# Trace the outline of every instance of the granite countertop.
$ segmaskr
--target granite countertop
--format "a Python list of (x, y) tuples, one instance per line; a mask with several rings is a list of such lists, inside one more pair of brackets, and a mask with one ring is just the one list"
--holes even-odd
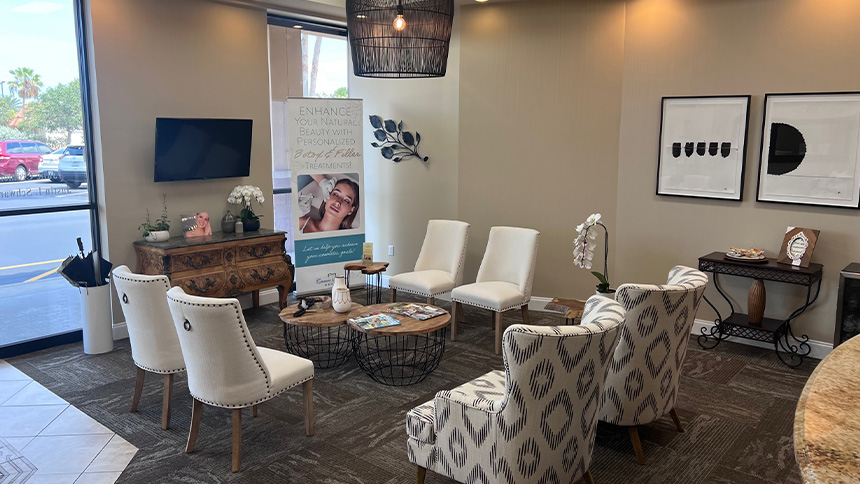
[(795, 416), (794, 431), (795, 452), (805, 484), (860, 483), (860, 370), (860, 337), (854, 337), (834, 349), (818, 366), (810, 377), (799, 400)]
[(287, 234), (285, 232), (262, 228), (256, 231), (246, 232), (241, 234), (217, 232), (207, 236), (192, 237), (186, 238), (183, 236), (175, 236), (163, 242), (149, 242), (145, 240), (136, 240), (133, 245), (143, 246), (161, 249), (172, 249), (191, 246), (214, 244), (238, 240), (251, 239), (267, 236)]

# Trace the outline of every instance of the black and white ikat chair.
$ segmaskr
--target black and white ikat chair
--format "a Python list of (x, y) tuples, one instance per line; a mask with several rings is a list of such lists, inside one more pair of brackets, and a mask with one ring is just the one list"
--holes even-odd
[(313, 435), (313, 405), (312, 388), (314, 369), (312, 361), (291, 354), (255, 345), (243, 316), (238, 300), (210, 298), (188, 295), (179, 287), (173, 287), (167, 294), (168, 304), (187, 366), (189, 392), (193, 398), (192, 418), (186, 450), (187, 454), (194, 450), (199, 428), (203, 403), (216, 407), (232, 409), (232, 472), (239, 472), (241, 459), (241, 412), (243, 408), (252, 407), (252, 416), (256, 417), (258, 405), (297, 385), (303, 385), (306, 435)]
[(137, 412), (144, 385), (144, 379), (147, 372), (163, 375), (162, 421), (162, 429), (169, 429), (172, 391), (174, 375), (185, 370), (185, 363), (171, 315), (167, 303), (166, 294), (170, 287), (170, 280), (164, 275), (142, 275), (131, 272), (127, 266), (123, 265), (112, 270), (112, 281), (118, 295), (128, 331), (133, 361), (137, 368), (136, 383), (130, 412)]
[(434, 399), (411, 410), (407, 415), (407, 448), (409, 461), (417, 465), (417, 483), (422, 484), (427, 468), (463, 483), (519, 483), (542, 482), (570, 483), (582, 478), (593, 484), (589, 470), (604, 379), (622, 328), (625, 311), (616, 301), (600, 296), (592, 296), (587, 302), (581, 325), (560, 327), (512, 325), (503, 334), (504, 371), (494, 371), (454, 389), (437, 393)]
[(622, 284), (616, 292), (616, 301), (623, 305), (627, 313), (620, 340), (611, 363), (601, 404), (600, 421), (627, 427), (639, 464), (646, 464), (636, 426), (647, 424), (670, 414), (678, 430), (684, 432), (675, 408), (679, 387), (681, 370), (692, 326), (708, 280), (703, 272), (680, 265), (670, 270), (667, 285)]

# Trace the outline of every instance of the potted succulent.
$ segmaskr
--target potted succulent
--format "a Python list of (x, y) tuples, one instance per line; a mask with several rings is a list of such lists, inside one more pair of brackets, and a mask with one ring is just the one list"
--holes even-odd
[(243, 207), (239, 214), (239, 218), (242, 222), (244, 226), (244, 231), (254, 231), (259, 229), (260, 225), (259, 216), (254, 213), (252, 207), (252, 201), (255, 200), (261, 204), (265, 201), (263, 194), (260, 188), (252, 185), (241, 185), (235, 187), (227, 198), (228, 203), (240, 205)]
[(146, 210), (146, 220), (139, 226), (139, 230), (143, 230), (143, 235), (146, 241), (153, 242), (159, 242), (168, 240), (170, 236), (169, 233), (170, 226), (168, 216), (166, 204), (166, 195), (163, 195), (163, 211), (161, 216), (153, 222), (150, 217), (149, 209)]
[(610, 288), (610, 284), (608, 280), (608, 242), (609, 238), (608, 231), (601, 221), (601, 213), (596, 213), (589, 216), (585, 222), (577, 226), (576, 230), (578, 234), (574, 242), (575, 248), (573, 253), (574, 257), (574, 263), (581, 268), (591, 269), (595, 246), (597, 245), (597, 226), (603, 227), (604, 233), (604, 265), (603, 272), (592, 271), (592, 274), (597, 278), (599, 282), (596, 286), (596, 294), (611, 297), (612, 299), (615, 290)]

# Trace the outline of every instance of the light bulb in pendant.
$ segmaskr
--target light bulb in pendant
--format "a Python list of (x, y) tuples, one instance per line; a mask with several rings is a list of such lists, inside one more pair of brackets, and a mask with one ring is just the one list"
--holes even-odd
[(398, 14), (393, 23), (393, 26), (395, 30), (400, 31), (404, 30), (406, 26), (406, 22), (402, 14)]

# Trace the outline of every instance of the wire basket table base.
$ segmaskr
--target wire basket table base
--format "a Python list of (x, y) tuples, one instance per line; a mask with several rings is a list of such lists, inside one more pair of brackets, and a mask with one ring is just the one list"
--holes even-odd
[(316, 368), (324, 369), (336, 367), (346, 362), (352, 357), (357, 334), (346, 325), (342, 325), (330, 327), (318, 327), (298, 326), (284, 323), (284, 340), (288, 352), (311, 360)]
[(411, 335), (376, 335), (355, 331), (354, 353), (361, 369), (367, 373), (373, 380), (386, 385), (403, 386), (419, 383), (438, 367), (445, 349), (447, 327), (425, 334)]

